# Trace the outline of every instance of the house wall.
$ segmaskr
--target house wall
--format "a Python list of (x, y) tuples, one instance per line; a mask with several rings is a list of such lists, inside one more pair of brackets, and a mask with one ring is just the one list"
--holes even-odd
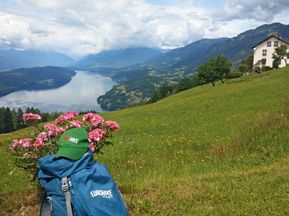
[[(259, 61), (265, 58), (266, 60), (266, 64), (264, 65), (272, 67), (273, 65), (273, 60), (272, 55), (275, 51), (276, 46), (274, 46), (274, 42), (277, 41), (278, 41), (278, 46), (282, 46), (280, 45), (285, 43), (284, 42), (273, 36), (272, 37), (268, 39), (254, 48), (254, 53), (253, 64), (256, 65), (258, 61)], [(283, 59), (279, 67), (282, 67), (286, 66), (285, 62)], [(267, 44), (268, 41), (271, 41), (271, 47), (268, 47)], [(266, 56), (263, 55), (263, 50), (267, 50)], [(258, 66), (262, 67), (262, 63)], [(289, 46), (289, 44), (285, 44), (288, 46)]]

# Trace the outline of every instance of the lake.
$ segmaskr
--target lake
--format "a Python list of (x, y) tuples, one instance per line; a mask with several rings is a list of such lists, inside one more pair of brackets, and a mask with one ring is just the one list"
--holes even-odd
[(104, 94), (112, 88), (116, 83), (109, 77), (87, 71), (76, 71), (77, 74), (74, 76), (70, 82), (63, 86), (55, 89), (45, 90), (35, 90), (31, 91), (23, 90), (14, 92), (0, 98), (0, 106), (8, 107), (13, 108), (20, 108), (24, 109), (29, 106), (32, 106), (37, 108), (44, 112), (48, 112), (59, 111), (63, 112), (70, 111), (86, 111), (90, 110), (103, 111), (100, 106), (97, 102), (98, 97)]

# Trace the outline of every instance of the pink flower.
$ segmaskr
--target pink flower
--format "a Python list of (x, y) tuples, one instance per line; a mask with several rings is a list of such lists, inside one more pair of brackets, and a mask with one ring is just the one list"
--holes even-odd
[(32, 139), (28, 138), (23, 138), (25, 139), (20, 139), (19, 141), (19, 145), (23, 147), (23, 148), (27, 148), (31, 147)]
[(70, 129), (71, 127), (80, 128), (82, 124), (80, 121), (76, 120), (71, 120), (73, 121), (69, 121), (69, 125)]
[(65, 130), (65, 129), (61, 127), (57, 127), (56, 132), (58, 135), (62, 134)]
[(98, 129), (95, 129), (89, 132), (88, 135), (89, 141), (91, 142), (95, 141), (98, 142), (106, 135), (105, 131), (102, 130), (102, 129), (96, 128)]
[(63, 115), (61, 115), (56, 119), (55, 119), (54, 123), (57, 124), (61, 124), (65, 119)]
[(26, 113), (24, 114), (23, 114), (22, 118), (24, 122), (37, 122), (41, 120), (41, 116), (37, 114), (30, 113)]
[(112, 121), (108, 120), (110, 121), (105, 121), (104, 124), (105, 126), (109, 127), (110, 131), (115, 131), (119, 129), (119, 124), (117, 122), (113, 121)]
[(11, 143), (10, 147), (13, 151), (14, 150), (20, 145), (18, 140), (14, 139)]
[(55, 126), (57, 125), (51, 124), (46, 124), (45, 126), (44, 124), (44, 128), (48, 131), (48, 136), (51, 137), (53, 137), (61, 134), (66, 130), (63, 128)]
[(92, 113), (88, 113), (83, 116), (83, 121), (89, 121), (92, 126), (95, 127), (96, 127), (104, 122), (104, 119), (99, 115)]
[(33, 146), (37, 148), (42, 147), (46, 146), (45, 145), (44, 141), (41, 139), (36, 139), (36, 140), (33, 144)]
[(48, 137), (46, 133), (44, 132), (40, 132), (42, 133), (39, 133), (36, 139), (39, 139), (43, 141), (48, 141)]
[(78, 113), (76, 112), (68, 112), (63, 115), (61, 115), (53, 122), (56, 124), (61, 124), (63, 121), (72, 119), (73, 118), (76, 116), (78, 116)]
[(64, 114), (64, 118), (67, 120), (74, 118), (74, 117), (79, 115), (78, 114), (77, 112), (70, 112), (72, 111), (68, 112)]
[(23, 154), (23, 157), (29, 159), (29, 158), (33, 158), (37, 159), (39, 157), (37, 155), (33, 155), (27, 152), (28, 153)]

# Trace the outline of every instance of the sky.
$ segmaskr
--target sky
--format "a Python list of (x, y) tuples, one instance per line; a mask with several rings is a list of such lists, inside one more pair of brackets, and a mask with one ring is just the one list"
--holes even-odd
[(0, 49), (17, 49), (21, 50), (30, 49), (57, 51), (75, 57), (79, 57), (105, 50), (132, 47), (149, 47), (170, 49), (184, 46), (199, 39), (206, 38), (233, 37), (244, 31), (255, 28), (263, 24), (278, 22), (289, 24), (289, 0), (176, 0), (116, 0), (112, 1), (106, 0), (0, 0)]

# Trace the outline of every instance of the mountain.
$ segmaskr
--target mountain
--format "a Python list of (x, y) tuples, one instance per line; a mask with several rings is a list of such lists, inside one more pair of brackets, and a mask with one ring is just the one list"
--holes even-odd
[(202, 39), (198, 41), (192, 43), (184, 47), (175, 49), (169, 52), (163, 54), (145, 63), (154, 66), (158, 68), (166, 68), (175, 67), (173, 66), (180, 63), (178, 62), (181, 62), (185, 60), (190, 60), (200, 53), (206, 53), (210, 52), (211, 47), (217, 45), (224, 43), (230, 39), (228, 38), (219, 38), (215, 39)]
[(194, 42), (184, 47), (170, 51), (171, 52), (166, 53), (159, 57), (154, 59), (148, 63), (157, 68), (161, 69), (170, 70), (174, 70), (181, 69), (188, 73), (193, 73), (200, 64), (204, 63), (211, 57), (219, 55), (223, 55), (229, 59), (235, 67), (240, 61), (253, 54), (252, 47), (267, 37), (272, 34), (277, 34), (281, 36), (284, 40), (289, 40), (289, 25), (285, 25), (280, 23), (274, 23), (272, 24), (266, 24), (254, 29), (246, 31), (232, 38), (204, 39)]
[(17, 90), (32, 90), (49, 89), (59, 87), (69, 82), (76, 73), (73, 71), (68, 70), (63, 68), (50, 66), (45, 67), (25, 68), (17, 69), (5, 72), (0, 72), (0, 96), (3, 96)]
[[(260, 74), (253, 74), (234, 80), (230, 80), (213, 88), (210, 84), (197, 87), (166, 98), (153, 104), (129, 108), (119, 111), (102, 113), (104, 118), (116, 121), (120, 124), (120, 130), (116, 132), (110, 140), (115, 144), (103, 148), (103, 154), (96, 154), (97, 160), (105, 164), (116, 180), (129, 209), (130, 214), (138, 216), (149, 215), (212, 215), (216, 216), (253, 215), (288, 215), (289, 149), (289, 110), (288, 85), (289, 81), (288, 68), (284, 68)], [(0, 191), (2, 201), (0, 207), (1, 215), (38, 215), (40, 195), (38, 185), (29, 181), (30, 173), (16, 167), (14, 161), (14, 155), (10, 153), (8, 146), (11, 140), (32, 136), (34, 128), (30, 127), (13, 133), (2, 135), (0, 139), (0, 180), (1, 184)]]
[[(223, 55), (229, 59), (234, 67), (236, 67), (240, 61), (253, 54), (252, 47), (272, 34), (277, 34), (286, 40), (289, 40), (289, 25), (285, 25), (280, 23), (273, 23), (260, 26), (258, 28), (246, 31), (232, 38), (203, 39), (192, 43), (184, 47), (172, 50), (168, 52), (161, 54), (139, 66), (122, 68), (112, 74), (112, 78), (120, 84), (116, 86), (99, 99), (99, 101), (104, 108), (112, 107), (115, 109), (135, 105), (137, 101), (144, 103), (148, 101), (155, 86), (172, 82), (176, 82), (185, 76), (193, 74), (199, 66), (207, 61), (211, 57), (219, 55)], [(144, 80), (147, 84), (145, 85), (139, 80)], [(118, 100), (118, 104), (114, 102)], [(112, 104), (114, 106), (108, 106)]]
[(129, 48), (125, 49), (119, 49), (103, 51), (99, 53), (95, 54), (92, 54), (85, 57), (76, 63), (75, 66), (79, 68), (86, 68), (90, 69), (101, 68), (115, 68), (124, 67), (137, 64), (143, 63), (159, 55), (164, 52), (164, 51), (160, 49), (148, 48)]
[(0, 50), (0, 71), (5, 71), (14, 69), (19, 68), (42, 67), (45, 66), (68, 66), (73, 64), (75, 60), (61, 53), (50, 51), (25, 50), (21, 51), (22, 50), (14, 50), (10, 49), (12, 50)]

